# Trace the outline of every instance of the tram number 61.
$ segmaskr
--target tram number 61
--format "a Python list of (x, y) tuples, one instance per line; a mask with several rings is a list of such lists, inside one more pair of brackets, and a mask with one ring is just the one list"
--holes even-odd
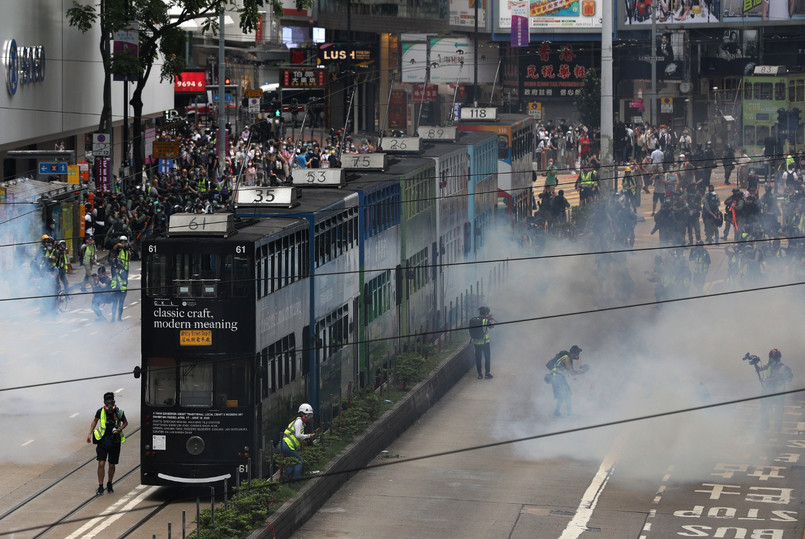
[(242, 474), (248, 473), (249, 469), (249, 468), (248, 464), (241, 464), (239, 465), (238, 466), (238, 471), (241, 475)]

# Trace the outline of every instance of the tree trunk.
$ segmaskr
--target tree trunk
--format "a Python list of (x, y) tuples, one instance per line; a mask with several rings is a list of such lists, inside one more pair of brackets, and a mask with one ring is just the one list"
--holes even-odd
[(145, 79), (137, 81), (130, 103), (133, 108), (133, 139), (132, 143), (133, 149), (133, 168), (131, 172), (133, 183), (140, 183), (142, 178), (142, 172), (144, 168), (144, 133), (142, 123), (142, 112), (143, 108), (142, 95), (145, 83)]

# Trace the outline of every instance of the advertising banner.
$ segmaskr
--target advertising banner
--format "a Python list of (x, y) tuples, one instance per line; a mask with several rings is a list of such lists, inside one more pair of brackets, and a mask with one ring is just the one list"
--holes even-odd
[(402, 52), (401, 61), (401, 83), (424, 83), (427, 75), (427, 56), (428, 44), (425, 42), (403, 42), (401, 45)]
[(791, 24), (801, 25), (805, 20), (805, 1), (801, 0), (721, 0), (723, 8), (722, 23), (733, 23), (769, 25), (784, 25)]
[(476, 1), (478, 5), (479, 20), (478, 25), (480, 29), (486, 28), (486, 16), (487, 0), (449, 0), (449, 25), (461, 27), (465, 29), (470, 28), (474, 28), (475, 22), (475, 17)]
[(703, 44), (700, 54), (700, 72), (701, 76), (718, 77), (750, 75), (754, 66), (759, 63), (759, 29), (724, 29), (722, 41), (718, 42), (709, 41)]
[(96, 190), (100, 193), (109, 192), (111, 189), (111, 162), (109, 158), (95, 158), (95, 178)]
[[(474, 57), (473, 44), (469, 38), (431, 38), (429, 42), (430, 52), (430, 83), (447, 83), (452, 84), (464, 82), (472, 82), (474, 77)], [(486, 46), (479, 48), (478, 69), (478, 83), (493, 83), (497, 69), (499, 56), (499, 48)]]
[(650, 43), (633, 45), (625, 54), (636, 61), (625, 62), (622, 67), (622, 76), (628, 79), (634, 79), (651, 80), (651, 57), (653, 52), (657, 57), (657, 80), (662, 81), (680, 81), (687, 80), (688, 60), (685, 53), (686, 49), (685, 44), (686, 32), (665, 32), (658, 36), (656, 48), (652, 49)]
[(528, 14), (529, 16), (529, 6), (526, 0), (511, 1), (512, 15), (511, 42), (511, 47), (523, 47), (528, 46), (530, 39)]
[[(130, 55), (136, 58), (138, 57), (139, 41), (139, 32), (137, 22), (131, 22), (128, 27), (114, 33), (114, 56), (123, 55)], [(116, 75), (112, 78), (116, 81), (123, 81), (127, 80), (132, 81), (137, 80), (137, 74), (133, 73), (127, 76)]]
[[(602, 0), (527, 0), (529, 29), (559, 28), (570, 29), (577, 28), (582, 29), (601, 28), (602, 22)], [(497, 0), (497, 27), (502, 30), (512, 28), (513, 6), (519, 3), (511, 0)]]

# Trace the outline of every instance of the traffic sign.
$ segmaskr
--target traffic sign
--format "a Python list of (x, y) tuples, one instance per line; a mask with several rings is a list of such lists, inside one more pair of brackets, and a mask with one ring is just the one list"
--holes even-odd
[(158, 159), (158, 172), (164, 174), (171, 173), (175, 167), (175, 159)]
[(68, 172), (68, 162), (39, 162), (39, 174), (47, 175), (50, 174), (61, 174), (66, 175)]
[(244, 93), (245, 93), (245, 97), (250, 98), (261, 98), (263, 94), (263, 91), (259, 89), (246, 89)]
[(108, 157), (111, 155), (111, 136), (107, 133), (94, 133), (93, 136), (93, 148), (92, 146), (93, 155), (97, 156)]
[(248, 113), (260, 113), (260, 97), (248, 97)]
[[(226, 92), (225, 97), (225, 103), (228, 103), (232, 102), (233, 98), (232, 94)], [(219, 102), (219, 96), (217, 93), (213, 94), (213, 101), (215, 102)]]
[(153, 141), (153, 157), (159, 159), (178, 159), (180, 152), (180, 146), (178, 142), (170, 141)]

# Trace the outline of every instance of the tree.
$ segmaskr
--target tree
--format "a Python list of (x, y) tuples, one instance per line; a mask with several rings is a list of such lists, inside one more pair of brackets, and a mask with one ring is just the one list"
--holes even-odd
[[(195, 19), (205, 19), (201, 24), (203, 31), (218, 32), (218, 15), (221, 9), (236, 11), (240, 14), (240, 27), (245, 32), (252, 31), (257, 25), (261, 8), (267, 3), (277, 16), (282, 15), (282, 0), (172, 0), (101, 0), (98, 8), (93, 4), (81, 4), (74, 0), (72, 7), (67, 10), (67, 17), (70, 25), (85, 33), (96, 24), (100, 26), (101, 54), (105, 77), (104, 88), (104, 100), (99, 128), (104, 132), (110, 128), (111, 112), (111, 74), (122, 76), (135, 83), (129, 104), (133, 107), (134, 174), (138, 175), (143, 170), (144, 154), (142, 119), (142, 93), (150, 76), (155, 62), (161, 55), (164, 61), (160, 75), (161, 80), (173, 80), (185, 67), (184, 51), (186, 36), (180, 25)], [(139, 44), (138, 57), (126, 52), (115, 54), (109, 52), (108, 41), (113, 33), (128, 27), (133, 22), (139, 29)], [(309, 7), (315, 0), (296, 0), (297, 8)]]
[(586, 73), (580, 93), (573, 102), (575, 106), (579, 109), (583, 123), (591, 128), (600, 127), (601, 95), (601, 85), (600, 78), (595, 69), (589, 69)]

